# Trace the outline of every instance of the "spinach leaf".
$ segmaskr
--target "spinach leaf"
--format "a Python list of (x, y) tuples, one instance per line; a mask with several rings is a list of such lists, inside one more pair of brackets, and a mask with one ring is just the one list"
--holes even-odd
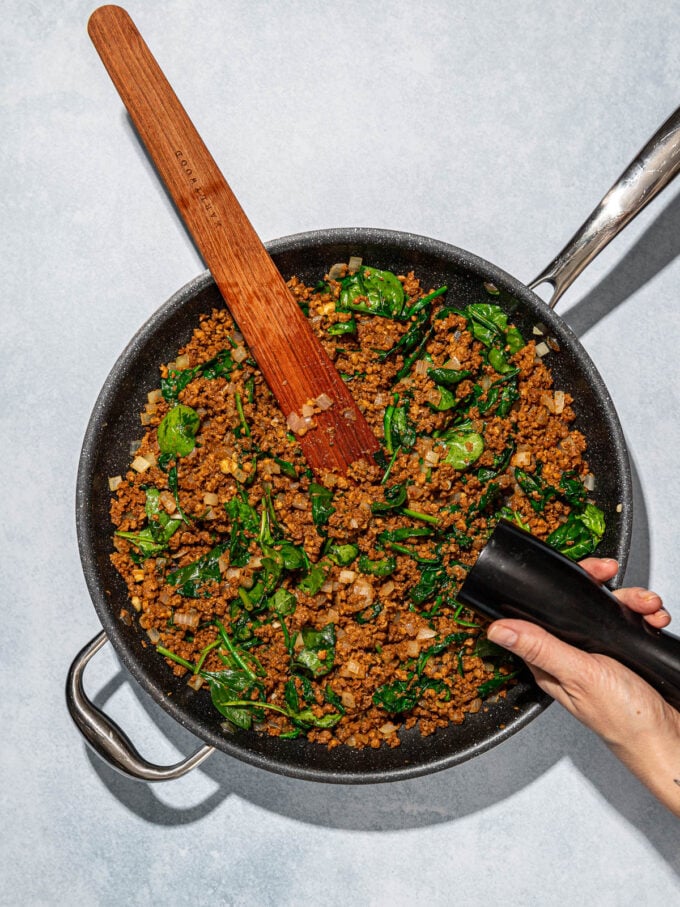
[(534, 511), (539, 512), (543, 511), (547, 503), (555, 498), (557, 493), (555, 489), (543, 481), (541, 477), (538, 469), (534, 474), (530, 474), (516, 466), (514, 471), (515, 479), (520, 487), (526, 494), (530, 504)]
[(391, 683), (386, 683), (375, 689), (372, 699), (374, 704), (392, 714), (397, 714), (412, 710), (417, 704), (421, 695), (421, 687), (406, 680), (398, 680)]
[(351, 310), (391, 318), (399, 318), (404, 308), (405, 296), (402, 284), (392, 272), (362, 266), (358, 271), (345, 277), (341, 282), (340, 296), (336, 306), (339, 312)]
[(486, 482), (504, 472), (509, 465), (515, 449), (515, 444), (511, 442), (502, 453), (495, 455), (491, 467), (481, 467), (477, 472), (477, 477), (480, 482)]
[(420, 573), (420, 577), (416, 585), (412, 587), (409, 594), (412, 602), (417, 605), (421, 605), (449, 587), (452, 581), (443, 565), (439, 564), (425, 565)]
[(200, 418), (194, 409), (179, 403), (169, 411), (159, 425), (157, 432), (158, 443), (162, 453), (177, 457), (186, 456), (195, 448), (195, 438), (200, 425)]
[(508, 326), (508, 318), (500, 306), (484, 303), (469, 304), (465, 311), (471, 322), (470, 328), (474, 337), (489, 348), (488, 359), (493, 368), (501, 374), (511, 371), (512, 367), (507, 360), (504, 351), (507, 346), (509, 355), (513, 355), (525, 346), (525, 342), (519, 330), (514, 326)]
[(445, 285), (422, 297), (414, 303), (406, 310), (405, 315), (407, 317), (411, 317), (415, 315), (431, 305), (435, 298), (437, 298), (445, 294), (448, 290), (448, 286)]
[(324, 584), (326, 577), (327, 570), (322, 561), (311, 567), (308, 573), (300, 582), (297, 587), (301, 591), (310, 596), (316, 595)]
[(424, 353), (426, 345), (434, 334), (434, 330), (430, 329), (421, 336), (415, 349), (406, 357), (402, 366), (397, 373), (395, 377), (395, 382), (398, 382), (408, 375), (413, 365), (420, 357)]
[(268, 606), (280, 616), (287, 616), (294, 613), (297, 604), (296, 595), (280, 586), (268, 600)]
[(461, 632), (455, 632), (448, 635), (425, 650), (419, 656), (416, 665), (416, 673), (420, 676), (423, 672), (430, 658), (443, 652), (453, 644), (462, 644), (472, 635)]
[(321, 527), (325, 525), (335, 509), (332, 505), (333, 492), (322, 485), (315, 483), (311, 483), (309, 487), (309, 496), (311, 501), (312, 511), (312, 519), (317, 527)]
[(438, 412), (445, 412), (455, 407), (460, 402), (452, 391), (445, 387), (438, 385), (438, 387), (440, 394), (440, 398), (438, 404), (428, 400), (428, 405), (434, 410)]
[(487, 697), (506, 683), (518, 675), (519, 671), (516, 671), (508, 674), (503, 674), (499, 672), (495, 673), (493, 677), (479, 685), (477, 689), (479, 697), (483, 699)]
[(247, 730), (252, 726), (253, 710), (258, 704), (255, 700), (251, 706), (235, 706), (230, 703), (236, 700), (243, 700), (260, 687), (243, 671), (228, 668), (218, 672), (201, 671), (201, 675), (208, 681), (213, 705), (221, 714), (237, 727)]
[(354, 614), (354, 618), (358, 623), (363, 625), (372, 621), (381, 613), (383, 607), (381, 603), (376, 601), (371, 605)]
[(397, 509), (403, 506), (407, 499), (407, 488), (405, 482), (387, 487), (384, 492), (385, 502), (376, 502), (371, 505), (371, 510), (374, 514), (386, 512), (390, 510)]
[(574, 560), (578, 560), (593, 553), (602, 539), (605, 529), (604, 513), (593, 504), (587, 504), (582, 514), (574, 511), (570, 514), (568, 520), (549, 535), (546, 542), (561, 553)]
[(229, 547), (230, 565), (236, 567), (246, 566), (250, 559), (250, 547), (252, 540), (257, 537), (260, 526), (260, 520), (256, 511), (249, 503), (245, 491), (225, 503), (225, 509), (231, 522)]
[(213, 358), (206, 362), (190, 368), (179, 370), (169, 369), (167, 377), (161, 379), (161, 391), (165, 400), (170, 403), (177, 403), (180, 392), (195, 378), (201, 376), (210, 379), (221, 377), (229, 378), (235, 366), (231, 353), (228, 349), (224, 349)]
[(342, 699), (332, 688), (329, 682), (324, 689), (324, 697), (327, 702), (335, 707), (338, 712), (342, 715), (344, 715), (346, 710), (342, 703)]
[(428, 319), (428, 312), (422, 311), (416, 319), (396, 343), (389, 350), (383, 350), (378, 353), (378, 358), (381, 362), (398, 352), (408, 355), (412, 350), (421, 344), (424, 334), (424, 329)]
[(326, 554), (329, 560), (337, 566), (348, 566), (356, 559), (359, 553), (359, 549), (357, 545), (351, 544), (346, 544), (340, 545), (334, 544), (330, 544), (327, 549)]
[(219, 566), (219, 560), (227, 549), (227, 544), (220, 544), (212, 549), (196, 561), (168, 573), (167, 580), (170, 584), (178, 587), (177, 592), (183, 596), (195, 598), (199, 596), (199, 589), (202, 584), (211, 581), (219, 581), (221, 577)]
[(458, 370), (449, 368), (430, 368), (427, 373), (430, 378), (439, 386), (450, 388), (455, 386), (463, 380), (469, 377), (472, 372), (462, 369)]
[(391, 454), (393, 446), (399, 446), (405, 451), (411, 450), (415, 445), (417, 437), (415, 428), (408, 418), (407, 408), (401, 406), (394, 409), (391, 425), (391, 445), (388, 450)]
[(442, 439), (446, 447), (444, 462), (450, 465), (456, 470), (463, 471), (479, 458), (484, 450), (484, 441), (482, 436), (476, 432), (450, 431)]
[(335, 655), (335, 645), (336, 639), (334, 623), (329, 623), (320, 630), (308, 626), (301, 629), (303, 648), (298, 651), (294, 662), (295, 666), (308, 671), (315, 678), (329, 673), (333, 666)]
[(371, 560), (365, 555), (360, 555), (358, 563), (358, 568), (361, 573), (381, 577), (385, 577), (391, 575), (396, 568), (397, 562), (395, 556), (388, 556), (380, 560)]
[(296, 724), (300, 724), (304, 727), (328, 728), (332, 727), (339, 722), (343, 714), (338, 712), (326, 714), (320, 717), (315, 715), (311, 708), (295, 713), (289, 713), (288, 717)]
[(570, 505), (580, 508), (585, 504), (587, 493), (586, 489), (582, 481), (578, 477), (575, 471), (568, 471), (563, 473), (560, 479), (558, 491), (566, 500)]
[(327, 328), (327, 333), (331, 336), (339, 336), (357, 333), (357, 325), (355, 320), (352, 318), (346, 322), (338, 322), (331, 325)]
[(182, 523), (181, 519), (171, 518), (161, 506), (160, 501), (160, 492), (155, 488), (145, 488), (146, 501), (145, 510), (148, 520), (147, 526), (142, 530), (138, 532), (116, 531), (116, 535), (129, 541), (137, 547), (141, 555), (145, 558), (158, 554), (166, 550), (170, 539)]

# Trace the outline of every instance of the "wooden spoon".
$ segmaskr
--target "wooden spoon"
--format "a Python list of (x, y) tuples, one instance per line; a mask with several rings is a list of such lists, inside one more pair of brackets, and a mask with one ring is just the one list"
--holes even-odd
[(315, 426), (299, 438), (307, 462), (314, 471), (333, 470), (344, 473), (353, 461), (370, 458), (379, 448), (378, 441), (289, 290), (226, 181), (126, 10), (109, 4), (92, 12), (87, 30), (137, 130), (263, 374), (287, 419), (292, 413), (300, 417), (303, 405), (325, 394), (333, 404), (312, 417)]

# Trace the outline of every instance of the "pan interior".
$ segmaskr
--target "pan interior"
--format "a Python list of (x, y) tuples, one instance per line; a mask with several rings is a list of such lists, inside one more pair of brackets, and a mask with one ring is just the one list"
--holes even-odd
[[(125, 584), (109, 560), (113, 550), (108, 477), (125, 473), (130, 461), (130, 443), (144, 433), (138, 420), (148, 392), (158, 386), (160, 364), (171, 360), (192, 335), (200, 314), (225, 305), (207, 271), (175, 294), (139, 330), (112, 369), (96, 403), (84, 440), (77, 485), (77, 527), (82, 564), (95, 608), (122, 661), (149, 694), (190, 731), (225, 752), (269, 770), (307, 779), (350, 783), (386, 781), (423, 774), (467, 760), (502, 741), (540, 713), (551, 700), (534, 685), (527, 671), (506, 698), (425, 739), (415, 729), (402, 733), (400, 747), (357, 750), (341, 746), (331, 750), (303, 739), (283, 741), (253, 732), (226, 733), (206, 691), (193, 692), (182, 679), (175, 678), (136, 625), (128, 627), (118, 618), (128, 599)], [(630, 541), (632, 497), (629, 468), (622, 433), (611, 399), (595, 367), (569, 328), (526, 287), (490, 264), (453, 246), (410, 234), (357, 228), (300, 234), (274, 241), (267, 246), (284, 278), (296, 275), (313, 286), (333, 264), (357, 255), (376, 267), (401, 273), (413, 270), (426, 288), (448, 285), (448, 302), (491, 301), (483, 283), (492, 282), (501, 292), (501, 300), (526, 338), (538, 321), (548, 326), (561, 348), (547, 358), (557, 386), (573, 394), (578, 415), (576, 427), (588, 437), (587, 457), (597, 481), (594, 497), (607, 516), (607, 531), (600, 548), (601, 555), (616, 557), (624, 567)]]

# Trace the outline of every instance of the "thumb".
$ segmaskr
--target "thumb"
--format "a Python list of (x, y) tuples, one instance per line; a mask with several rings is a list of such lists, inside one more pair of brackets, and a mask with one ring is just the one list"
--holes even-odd
[(552, 676), (562, 683), (569, 682), (586, 672), (589, 666), (589, 658), (585, 653), (561, 641), (540, 627), (530, 622), (519, 620), (500, 620), (491, 624), (487, 631), (488, 638), (493, 642), (507, 649), (524, 660), (530, 666)]

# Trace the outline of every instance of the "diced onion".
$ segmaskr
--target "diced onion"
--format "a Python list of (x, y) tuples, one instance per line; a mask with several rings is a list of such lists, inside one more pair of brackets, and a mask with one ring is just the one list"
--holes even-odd
[(387, 722), (380, 727), (379, 732), (382, 736), (388, 737), (395, 733), (399, 728), (391, 722)]
[(348, 271), (353, 272), (358, 271), (362, 264), (362, 258), (358, 256), (350, 256), (348, 264)]
[(132, 461), (131, 466), (136, 472), (141, 473), (147, 470), (151, 465), (151, 464), (146, 458), (141, 456), (138, 456)]
[(153, 645), (157, 645), (160, 641), (161, 638), (160, 633), (155, 627), (151, 627), (147, 632), (147, 635), (150, 641)]
[(180, 370), (188, 368), (190, 364), (190, 358), (188, 354), (182, 354), (176, 358), (174, 365), (175, 370)]
[(405, 649), (408, 657), (418, 657), (420, 653), (420, 647), (419, 643), (415, 640), (411, 640), (406, 643)]
[(353, 675), (358, 677), (363, 675), (363, 670), (361, 665), (357, 661), (350, 659), (345, 666), (345, 670), (347, 674)]
[(537, 356), (541, 358), (548, 354), (550, 351), (550, 349), (546, 343), (542, 341), (536, 345), (535, 351)]
[(436, 631), (428, 627), (421, 627), (418, 632), (416, 638), (418, 640), (433, 639), (436, 635)]
[(414, 373), (422, 377), (426, 376), (430, 365), (426, 360), (420, 359), (415, 363)]
[(354, 694), (350, 691), (343, 691), (340, 695), (341, 700), (344, 707), (351, 709), (355, 707), (355, 699)]
[(357, 575), (355, 571), (351, 570), (344, 569), (340, 571), (338, 577), (338, 581), (343, 584), (348, 584), (353, 583)]
[(380, 594), (388, 596), (393, 592), (396, 587), (394, 582), (392, 580), (388, 580), (387, 582), (383, 584), (380, 588)]
[(234, 349), (232, 353), (232, 357), (235, 362), (240, 363), (244, 361), (248, 357), (248, 353), (244, 346), (239, 345)]
[(206, 492), (203, 497), (203, 501), (206, 505), (211, 506), (216, 506), (219, 502), (219, 498), (217, 494), (210, 492)]
[(515, 454), (512, 461), (513, 466), (520, 468), (524, 468), (531, 465), (532, 459), (532, 455), (530, 451), (520, 451)]
[(585, 488), (589, 491), (594, 491), (596, 483), (595, 476), (589, 473), (583, 479), (583, 484)]
[(370, 605), (374, 599), (374, 590), (371, 584), (366, 579), (360, 578), (353, 585), (351, 591), (353, 594), (363, 598), (367, 605)]
[(479, 712), (482, 706), (482, 698), (477, 697), (471, 701), (468, 706), (468, 711), (473, 714)]
[(332, 265), (328, 273), (328, 277), (333, 280), (337, 280), (343, 277), (346, 271), (347, 267), (346, 263), (342, 262), (340, 263), (336, 263)]
[(109, 490), (113, 492), (119, 487), (122, 482), (122, 476), (118, 475), (120, 476), (111, 477), (110, 476), (108, 480)]
[(149, 404), (155, 404), (162, 401), (163, 397), (161, 389), (156, 389), (151, 391), (147, 395), (147, 399)]
[(455, 356), (451, 356), (444, 367), (456, 370), (462, 370), (462, 365), (459, 359)]
[(556, 411), (555, 401), (553, 395), (549, 393), (542, 393), (540, 399), (540, 401), (551, 413), (555, 413)]
[(564, 391), (557, 390), (559, 391), (555, 391), (554, 397), (555, 407), (555, 413), (560, 415), (563, 411), (565, 406), (565, 395)]
[(204, 678), (199, 674), (195, 674), (189, 679), (187, 683), (189, 687), (196, 691), (200, 689), (204, 682)]
[(425, 462), (432, 466), (436, 466), (439, 462), (439, 455), (436, 451), (432, 450), (426, 452), (424, 458)]
[(194, 608), (190, 612), (186, 613), (176, 612), (173, 619), (176, 626), (186, 627), (194, 629), (198, 626), (200, 618), (198, 613)]
[(307, 419), (315, 414), (317, 408), (312, 404), (305, 403), (302, 407), (301, 411), (303, 418)]
[(291, 412), (287, 417), (286, 421), (289, 429), (297, 435), (303, 435), (307, 430), (308, 426), (303, 418), (295, 412)]
[(175, 512), (177, 508), (177, 504), (173, 495), (170, 491), (165, 490), (160, 492), (159, 499), (161, 504), (167, 513), (171, 514)]
[(333, 401), (326, 393), (322, 393), (317, 396), (315, 401), (318, 406), (320, 410), (324, 411), (329, 409), (333, 405)]

